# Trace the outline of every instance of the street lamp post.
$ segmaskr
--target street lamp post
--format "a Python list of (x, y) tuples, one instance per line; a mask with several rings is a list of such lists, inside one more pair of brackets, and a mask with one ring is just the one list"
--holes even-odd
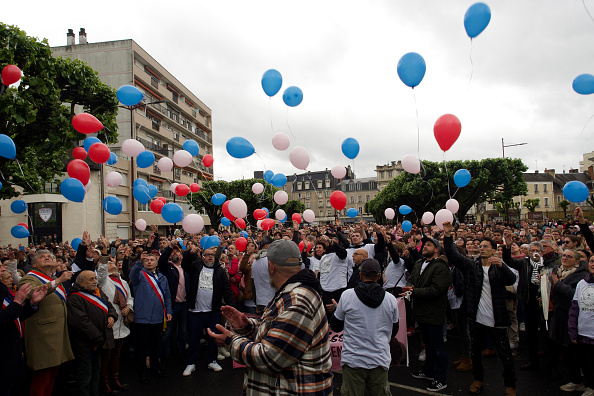
[(504, 138), (502, 138), (502, 157), (505, 158), (505, 150), (504, 152), (505, 147), (509, 147), (525, 145), (529, 143), (523, 143), (513, 144), (505, 145), (504, 142)]

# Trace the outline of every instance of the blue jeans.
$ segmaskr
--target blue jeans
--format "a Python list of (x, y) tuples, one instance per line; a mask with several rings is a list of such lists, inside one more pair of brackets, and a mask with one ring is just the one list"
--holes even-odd
[[(200, 341), (206, 328), (208, 328), (212, 331), (218, 333), (215, 325), (220, 323), (221, 316), (221, 312), (189, 312), (189, 338), (189, 352), (187, 364), (195, 364), (198, 359)], [(207, 341), (207, 362), (210, 363), (217, 360), (217, 355), (218, 351), (216, 343), (206, 334), (205, 336)]]
[(177, 330), (177, 338), (178, 352), (180, 357), (184, 355), (187, 336), (188, 314), (187, 302), (174, 302), (172, 306), (172, 320), (168, 323), (162, 339), (162, 344), (161, 353), (163, 358), (168, 358), (170, 353), (170, 344), (171, 336)]
[(426, 360), (422, 370), (427, 376), (432, 377), (437, 381), (446, 384), (448, 359), (444, 341), (443, 338), (443, 325), (436, 325), (421, 323), (419, 323), (419, 330), (420, 328), (422, 338), (426, 346)]

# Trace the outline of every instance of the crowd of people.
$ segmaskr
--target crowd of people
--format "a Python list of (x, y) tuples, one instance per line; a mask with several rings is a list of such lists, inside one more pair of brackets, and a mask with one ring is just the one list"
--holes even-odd
[[(247, 229), (247, 244), (242, 243), (240, 234), (227, 228), (207, 231), (220, 237), (218, 246), (202, 248), (200, 242), (204, 234), (162, 233), (153, 225), (146, 239), (109, 241), (101, 235), (95, 240), (85, 231), (76, 250), (66, 242), (1, 248), (0, 280), (2, 357), (0, 375), (4, 383), (0, 395), (20, 394), (51, 395), (58, 375), (69, 375), (78, 395), (112, 394), (129, 389), (120, 380), (120, 355), (124, 344), (134, 349), (139, 383), (149, 383), (154, 376), (168, 378), (171, 354), (184, 362), (183, 376), (191, 376), (201, 362), (214, 372), (223, 370), (218, 361), (229, 357), (245, 366), (244, 394), (291, 394), (331, 395), (333, 391), (329, 331), (343, 332), (342, 395), (389, 394), (388, 367), (399, 362), (390, 346), (399, 329), (406, 329), (408, 336), (419, 331), (422, 340), (421, 365), (413, 361), (412, 376), (428, 383), (422, 386), (431, 392), (447, 389), (447, 366), (452, 359), (457, 371), (472, 371), (474, 377), (468, 392), (478, 395), (485, 387), (483, 357), (497, 355), (501, 361), (506, 395), (516, 395), (516, 362), (521, 332), (525, 331), (529, 358), (520, 370), (568, 371), (570, 381), (560, 388), (564, 391), (581, 391), (583, 396), (594, 396), (594, 235), (579, 206), (573, 220), (532, 224), (492, 222), (482, 224), (444, 223), (442, 228), (422, 224), (405, 233), (399, 224), (384, 226), (366, 222), (312, 226), (294, 224), (267, 230)], [(449, 357), (444, 344), (448, 329), (456, 330), (459, 355)], [(405, 299), (406, 328), (399, 321), (397, 298)], [(206, 343), (205, 360), (201, 360), (201, 341)]]

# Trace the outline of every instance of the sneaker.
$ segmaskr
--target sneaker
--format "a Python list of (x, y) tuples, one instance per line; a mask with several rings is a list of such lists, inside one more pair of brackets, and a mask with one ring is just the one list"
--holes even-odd
[(222, 371), (222, 367), (215, 361), (212, 362), (208, 364), (208, 369), (210, 369), (216, 372)]
[(584, 392), (583, 392), (581, 396), (594, 396), (594, 389), (589, 387), (587, 388), (586, 388)]
[(225, 357), (230, 357), (230, 352), (226, 349), (228, 348), (223, 347), (219, 347), (218, 350), (219, 354), (223, 355)]
[(444, 343), (448, 342), (447, 341), (447, 336), (444, 336), (443, 339)]
[(560, 385), (560, 390), (567, 392), (579, 391), (583, 391), (582, 392), (586, 390), (585, 386), (582, 384), (576, 384), (572, 382), (570, 382), (561, 386)]
[(526, 331), (526, 328), (525, 323), (520, 323), (519, 327), (519, 331), (524, 332)]
[(226, 357), (221, 354), (219, 352), (217, 355), (217, 360), (220, 361), (224, 360), (225, 358)]
[(426, 388), (428, 391), (437, 392), (447, 388), (447, 384), (442, 383), (438, 381), (432, 381), (431, 385), (430, 385)]
[(411, 373), (411, 375), (415, 378), (424, 379), (433, 381), (434, 379), (434, 378), (427, 375), (421, 370), (420, 371)]
[(192, 372), (194, 372), (196, 368), (196, 365), (194, 364), (189, 364), (191, 365), (187, 365), (183, 373), (183, 376), (190, 376)]
[(420, 353), (418, 357), (418, 360), (422, 362), (424, 362), (426, 359), (426, 352), (424, 348)]

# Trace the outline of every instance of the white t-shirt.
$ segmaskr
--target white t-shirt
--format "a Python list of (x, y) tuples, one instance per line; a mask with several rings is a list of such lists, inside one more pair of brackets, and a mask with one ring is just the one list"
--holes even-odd
[(310, 257), (309, 258), (310, 264), (309, 266), (310, 270), (315, 272), (320, 270), (320, 259), (318, 259), (314, 256)]
[(491, 289), (488, 273), (490, 266), (482, 266), (483, 272), (483, 284), (477, 313), (475, 321), (489, 327), (494, 327), (495, 323), (494, 318)]
[(353, 255), (354, 252), (359, 249), (364, 249), (366, 250), (368, 254), (368, 258), (374, 258), (375, 254), (375, 244), (365, 244), (364, 246), (357, 248), (352, 247), (345, 250), (347, 250), (348, 272), (348, 278), (349, 280), (352, 275), (354, 266)]
[(190, 312), (212, 312), (213, 286), (213, 282), (214, 268), (203, 266), (200, 274), (195, 304), (195, 308), (190, 310)]
[(327, 292), (332, 292), (344, 288), (346, 288), (348, 280), (348, 259), (341, 260), (335, 253), (326, 253), (321, 259), (319, 264), (320, 272), (320, 283), (323, 290)]
[(398, 263), (396, 263), (390, 258), (387, 266), (384, 273), (385, 281), (383, 287), (385, 289), (396, 287), (402, 287), (406, 286), (406, 281), (407, 281), (405, 273), (406, 270), (404, 261), (401, 257)]
[(594, 283), (589, 283), (582, 279), (577, 285), (573, 300), (577, 300), (579, 308), (578, 323), (578, 333), (580, 336), (587, 337), (594, 340)]
[(388, 371), (391, 360), (389, 344), (393, 326), (399, 319), (397, 300), (393, 295), (386, 293), (380, 306), (376, 308), (371, 308), (360, 301), (353, 289), (348, 289), (342, 294), (334, 315), (337, 319), (344, 321), (343, 346), (341, 354), (341, 365), (347, 364), (349, 367), (369, 369), (381, 367)]
[(273, 299), (276, 292), (274, 288), (270, 286), (268, 268), (268, 260), (266, 256), (255, 259), (251, 267), (252, 271), (251, 273), (254, 281), (256, 296), (256, 304), (259, 305), (267, 306), (269, 302)]

